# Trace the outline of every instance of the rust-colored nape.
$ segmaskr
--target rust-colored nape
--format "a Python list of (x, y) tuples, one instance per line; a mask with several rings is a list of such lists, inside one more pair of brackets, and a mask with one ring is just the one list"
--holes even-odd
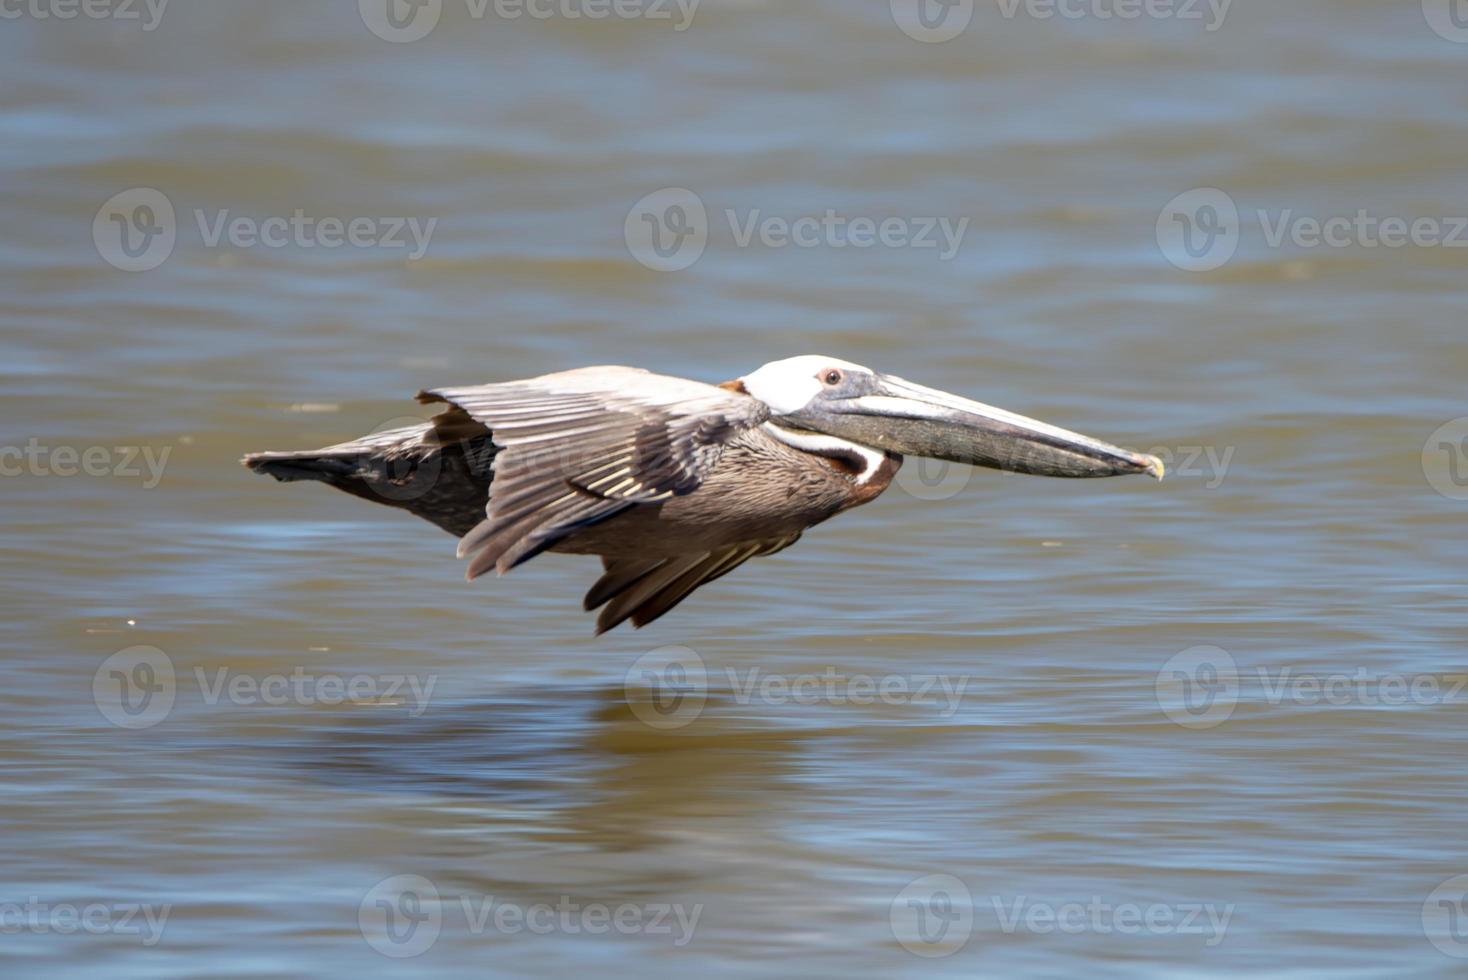
[(748, 395), (749, 393), (745, 386), (742, 378), (721, 383), (716, 387), (736, 393)]

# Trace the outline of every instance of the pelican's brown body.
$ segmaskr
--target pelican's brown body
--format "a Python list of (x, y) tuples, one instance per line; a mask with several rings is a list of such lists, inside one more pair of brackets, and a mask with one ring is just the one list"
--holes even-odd
[[(625, 557), (677, 556), (693, 549), (713, 551), (742, 540), (776, 545), (763, 554), (793, 544), (802, 531), (874, 498), (888, 487), (901, 464), (901, 456), (887, 453), (869, 476), (860, 461), (817, 456), (788, 447), (759, 429), (736, 436), (726, 447), (720, 464), (696, 491), (657, 504), (631, 509), (601, 524), (585, 528), (549, 549), (560, 552)], [(856, 480), (867, 475), (865, 484)]]
[[(252, 453), (243, 463), (278, 480), (318, 480), (363, 498), (407, 510), (458, 536), (471, 580), (491, 569), (503, 573), (544, 551), (599, 555), (605, 571), (584, 599), (587, 610), (599, 608), (598, 633), (629, 619), (639, 627), (661, 616), (700, 586), (755, 558), (795, 544), (804, 530), (883, 493), (917, 438), (956, 443), (940, 412), (972, 414), (983, 423), (963, 449), (944, 448), (943, 458), (998, 466), (994, 439), (1012, 440), (1018, 449), (1001, 463), (1026, 472), (1089, 476), (1161, 471), (1159, 462), (976, 403), (962, 401), (834, 359), (809, 356), (774, 363), (741, 380), (713, 386), (621, 367), (587, 368), (521, 381), (421, 393), (420, 401), (446, 403), (447, 409), (429, 421), (316, 451)], [(885, 430), (862, 424), (862, 412), (890, 420)]]

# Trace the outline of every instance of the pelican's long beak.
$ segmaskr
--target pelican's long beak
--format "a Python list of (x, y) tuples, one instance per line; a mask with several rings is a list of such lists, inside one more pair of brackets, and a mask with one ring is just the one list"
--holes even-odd
[(868, 394), (826, 401), (813, 413), (799, 413), (790, 419), (799, 425), (898, 453), (939, 459), (1004, 470), (1055, 477), (1088, 478), (1146, 473), (1161, 481), (1165, 471), (1163, 462), (1156, 456), (1137, 453), (1021, 415), (887, 375), (878, 375)]

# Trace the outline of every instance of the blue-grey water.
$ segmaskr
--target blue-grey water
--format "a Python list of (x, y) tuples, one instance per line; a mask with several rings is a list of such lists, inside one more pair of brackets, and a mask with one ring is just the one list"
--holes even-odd
[[(0, 456), (8, 629), (0, 640), (0, 973), (18, 977), (630, 976), (1457, 977), (1468, 967), (1468, 656), (1464, 649), (1468, 216), (1468, 18), (1438, 0), (1153, 5), (957, 3), (753, 2), (607, 4), (446, 0), (135, 4), (25, 0), (0, 22)], [(618, 362), (715, 382), (805, 351), (828, 353), (1166, 456), (1168, 480), (1057, 481), (912, 463), (884, 498), (705, 588), (653, 627), (595, 637), (579, 603), (597, 563), (549, 554), (500, 579), (466, 584), (450, 538), (425, 523), (315, 485), (276, 485), (237, 466), (244, 451), (325, 446), (418, 414), (415, 391)], [(672, 662), (683, 703), (637, 684)]]

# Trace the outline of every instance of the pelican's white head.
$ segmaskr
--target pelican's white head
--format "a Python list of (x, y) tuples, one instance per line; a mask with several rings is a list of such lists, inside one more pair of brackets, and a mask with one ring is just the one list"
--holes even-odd
[(824, 390), (841, 384), (850, 375), (863, 375), (875, 379), (875, 373), (870, 369), (838, 358), (812, 354), (792, 357), (767, 363), (742, 379), (746, 391), (753, 397), (766, 404), (775, 415), (793, 414), (810, 405)]

